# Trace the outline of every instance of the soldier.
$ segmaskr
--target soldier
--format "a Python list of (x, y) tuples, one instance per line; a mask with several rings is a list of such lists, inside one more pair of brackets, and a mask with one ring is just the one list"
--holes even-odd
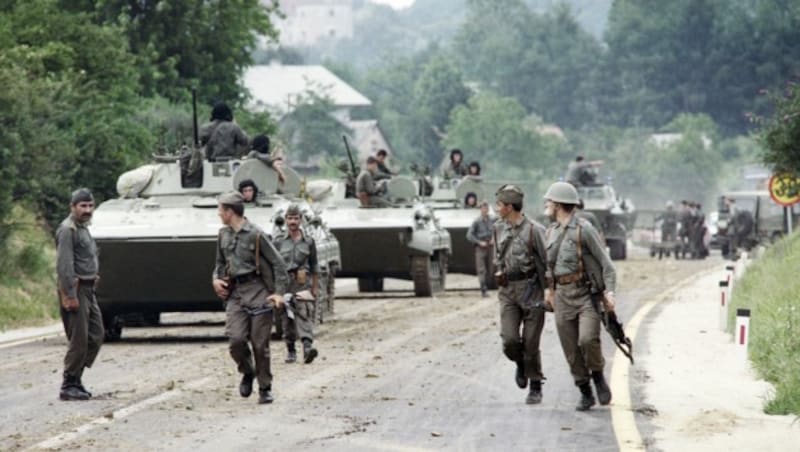
[(248, 148), (250, 141), (247, 135), (233, 120), (233, 114), (231, 109), (224, 103), (219, 102), (213, 107), (210, 121), (202, 126), (199, 133), (201, 143), (205, 148), (205, 152), (206, 158), (210, 161), (215, 161), (220, 158), (239, 158)]
[(661, 228), (662, 235), (661, 240), (663, 242), (672, 242), (676, 240), (677, 227), (678, 223), (678, 214), (674, 209), (674, 205), (671, 201), (667, 201), (664, 212), (655, 219), (662, 221)]
[(467, 232), (466, 236), (468, 241), (474, 244), (474, 249), (477, 274), (479, 281), (482, 296), (487, 298), (488, 280), (489, 277), (493, 277), (492, 262), (494, 254), (493, 227), (496, 220), (494, 216), (489, 214), (489, 204), (485, 200), (480, 203), (480, 216), (474, 220)]
[(678, 219), (680, 226), (680, 230), (678, 236), (680, 243), (681, 241), (682, 254), (684, 254), (690, 240), (691, 235), (692, 217), (691, 209), (690, 209), (688, 200), (681, 200), (681, 208), (678, 214)]
[(478, 207), (478, 202), (476, 193), (470, 192), (465, 196), (464, 203), (464, 207), (466, 208), (470, 208), (470, 209)]
[(254, 203), (258, 196), (258, 189), (255, 183), (252, 179), (245, 179), (240, 182), (238, 186), (238, 190), (242, 195), (245, 203)]
[(457, 149), (453, 149), (450, 153), (449, 157), (449, 161), (444, 163), (442, 169), (444, 178), (447, 179), (459, 178), (467, 175), (467, 169), (464, 165), (463, 160), (463, 154), (461, 150)]
[(477, 177), (481, 175), (481, 168), (480, 164), (476, 161), (474, 161), (469, 163), (467, 171), (467, 175)]
[(63, 382), (60, 391), (60, 400), (88, 400), (92, 395), (82, 384), (82, 375), (85, 369), (92, 366), (98, 354), (104, 338), (104, 330), (101, 313), (95, 295), (94, 289), (98, 276), (98, 260), (96, 244), (87, 227), (92, 217), (94, 206), (93, 194), (85, 187), (72, 193), (70, 206), (71, 214), (61, 223), (56, 232), (57, 260), (57, 283), (61, 307), (60, 312), (68, 343), (68, 348), (64, 360)]
[(384, 149), (380, 149), (376, 154), (377, 166), (377, 170), (375, 176), (375, 180), (392, 179), (390, 178), (398, 174), (390, 170), (386, 164), (386, 160), (388, 156), (388, 151)]
[(271, 168), (273, 168), (278, 174), (278, 179), (281, 183), (285, 182), (285, 177), (282, 166), (283, 160), (282, 153), (278, 152), (274, 155), (272, 153), (270, 149), (270, 141), (267, 135), (260, 134), (254, 137), (251, 144), (251, 149), (247, 156), (247, 158), (257, 159)]
[[(216, 264), (212, 278), (212, 285), (217, 295), (226, 302), (226, 333), (229, 338), (229, 352), (243, 375), (239, 388), (241, 397), (249, 397), (252, 392), (253, 379), (257, 377), (259, 385), (259, 403), (269, 403), (273, 402), (269, 342), (274, 310), (281, 307), (288, 284), (288, 277), (283, 259), (271, 243), (266, 234), (244, 217), (244, 199), (239, 192), (231, 192), (219, 196), (218, 215), (225, 226), (220, 229), (217, 245)], [(252, 353), (247, 340), (252, 344)], [(255, 368), (253, 364), (253, 354), (255, 358)]]
[(600, 338), (600, 308), (598, 298), (602, 298), (605, 309), (612, 312), (615, 308), (614, 291), (616, 282), (615, 269), (595, 229), (590, 223), (575, 216), (575, 208), (579, 201), (575, 186), (565, 182), (556, 182), (550, 186), (546, 194), (546, 214), (555, 222), (547, 229), (547, 250), (549, 273), (545, 302), (555, 313), (557, 332), (574, 381), (580, 390), (581, 398), (575, 409), (582, 411), (588, 410), (596, 403), (589, 380), (594, 381), (599, 401), (603, 406), (611, 402), (611, 392), (603, 376), (604, 359), (602, 354)]
[(542, 399), (542, 384), (543, 376), (541, 366), (540, 340), (545, 320), (545, 311), (542, 303), (545, 281), (544, 226), (527, 218), (522, 212), (523, 192), (515, 185), (503, 185), (496, 194), (496, 208), (502, 220), (496, 223), (493, 230), (493, 239), (496, 244), (495, 255), (499, 293), (501, 335), (504, 354), (516, 364), (515, 382), (522, 390), (530, 384), (526, 404), (539, 404)]
[(275, 245), (287, 266), (289, 277), (289, 292), (296, 295), (294, 320), (290, 319), (284, 309), (282, 321), (285, 341), (287, 346), (287, 363), (293, 363), (297, 360), (295, 344), (298, 334), (303, 345), (304, 362), (309, 365), (319, 353), (313, 346), (313, 325), (315, 313), (314, 302), (317, 296), (318, 280), (318, 265), (316, 247), (313, 238), (305, 235), (301, 228), (302, 216), (299, 208), (296, 204), (292, 204), (286, 210), (285, 217), (287, 228), (286, 234), (275, 239)]
[(377, 171), (377, 164), (378, 160), (371, 156), (367, 157), (367, 168), (360, 173), (356, 181), (356, 194), (360, 201), (362, 207), (386, 207), (391, 204), (382, 196), (385, 189), (385, 185), (375, 183), (375, 175)]
[(605, 162), (601, 160), (593, 161), (585, 161), (584, 156), (578, 155), (573, 162), (570, 162), (565, 176), (565, 181), (575, 186), (586, 185), (591, 185), (595, 183), (595, 176), (591, 173), (590, 169), (601, 165)]

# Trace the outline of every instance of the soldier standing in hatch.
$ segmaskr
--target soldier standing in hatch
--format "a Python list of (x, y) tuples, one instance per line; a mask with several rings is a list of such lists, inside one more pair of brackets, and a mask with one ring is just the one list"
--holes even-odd
[(60, 391), (60, 400), (88, 400), (92, 395), (82, 384), (82, 375), (86, 367), (91, 367), (97, 356), (103, 342), (104, 332), (101, 312), (96, 299), (94, 289), (98, 274), (98, 260), (96, 244), (87, 227), (92, 217), (94, 206), (93, 194), (85, 187), (72, 193), (71, 200), (71, 214), (61, 223), (56, 232), (57, 260), (57, 282), (61, 307), (60, 312), (68, 342), (68, 348), (64, 360), (63, 382)]
[(542, 383), (543, 377), (541, 365), (540, 340), (545, 320), (545, 309), (542, 303), (545, 284), (545, 270), (544, 226), (527, 218), (522, 212), (523, 192), (515, 185), (503, 185), (496, 194), (496, 205), (498, 213), (502, 219), (495, 224), (493, 232), (495, 246), (495, 262), (498, 272), (501, 335), (504, 353), (508, 359), (516, 363), (515, 382), (522, 390), (531, 384), (526, 400), (526, 404), (539, 404), (542, 399)]
[(442, 169), (443, 175), (445, 179), (461, 178), (467, 174), (467, 168), (463, 161), (463, 152), (459, 149), (454, 149), (450, 152), (449, 161), (443, 162)]
[(215, 105), (212, 110), (210, 121), (202, 126), (199, 132), (199, 136), (201, 143), (205, 148), (206, 158), (210, 161), (215, 161), (221, 158), (240, 158), (248, 149), (250, 142), (249, 138), (245, 132), (234, 122), (232, 110), (224, 103), (220, 102)]
[(481, 293), (483, 297), (487, 297), (488, 282), (488, 278), (493, 277), (492, 264), (494, 256), (494, 251), (493, 230), (496, 217), (489, 214), (489, 207), (486, 201), (480, 203), (480, 216), (474, 220), (467, 232), (467, 240), (474, 245), (474, 250), (476, 266), (476, 271), (479, 281)]
[(361, 202), (361, 207), (387, 207), (391, 205), (383, 196), (383, 191), (382, 187), (375, 183), (375, 175), (377, 172), (377, 159), (371, 156), (367, 157), (367, 168), (360, 173), (356, 181), (355, 191), (357, 196)]
[(299, 294), (296, 299), (294, 320), (290, 320), (285, 309), (282, 318), (284, 335), (287, 348), (286, 363), (293, 363), (297, 360), (295, 344), (298, 335), (303, 345), (304, 362), (309, 365), (319, 353), (313, 346), (313, 325), (315, 313), (314, 300), (317, 296), (318, 280), (318, 265), (316, 248), (314, 239), (305, 235), (301, 227), (302, 217), (299, 207), (295, 204), (291, 204), (287, 209), (285, 216), (287, 228), (286, 234), (275, 239), (274, 243), (287, 266), (289, 277), (289, 292), (293, 294)]
[(388, 156), (388, 151), (384, 149), (377, 150), (377, 152), (375, 157), (377, 161), (377, 170), (375, 176), (375, 180), (391, 179), (394, 176), (398, 174), (390, 170), (386, 164), (386, 160)]
[[(249, 397), (252, 392), (252, 384), (255, 377), (259, 380), (259, 403), (269, 403), (273, 402), (269, 342), (274, 310), (283, 305), (283, 296), (289, 283), (284, 261), (269, 240), (267, 235), (244, 217), (244, 199), (239, 192), (231, 192), (219, 196), (218, 214), (224, 226), (219, 233), (212, 285), (217, 295), (226, 302), (226, 333), (229, 338), (229, 352), (243, 375), (239, 388), (241, 397)], [(253, 354), (255, 358), (255, 367), (253, 363)], [(252, 346), (252, 354), (248, 341)]]
[(589, 170), (592, 168), (601, 166), (604, 162), (602, 160), (592, 161), (585, 161), (584, 156), (578, 155), (573, 162), (569, 163), (567, 171), (565, 175), (565, 181), (575, 186), (586, 185), (590, 185), (595, 183), (595, 177)]
[(546, 202), (545, 213), (555, 222), (547, 229), (547, 250), (549, 274), (545, 302), (555, 313), (557, 332), (574, 381), (582, 394), (575, 410), (586, 411), (596, 404), (590, 381), (594, 382), (600, 404), (607, 405), (611, 400), (611, 392), (603, 374), (604, 360), (601, 349), (600, 334), (601, 325), (599, 299), (602, 296), (605, 309), (612, 312), (615, 307), (614, 293), (616, 281), (615, 268), (604, 248), (598, 233), (590, 223), (575, 216), (575, 210), (579, 200), (575, 186), (565, 182), (556, 182), (550, 186), (545, 196)]

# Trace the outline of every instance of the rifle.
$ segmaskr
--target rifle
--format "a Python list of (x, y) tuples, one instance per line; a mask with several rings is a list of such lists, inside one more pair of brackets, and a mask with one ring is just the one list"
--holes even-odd
[(355, 179), (358, 175), (358, 172), (356, 168), (355, 162), (353, 158), (352, 154), (346, 135), (342, 135), (342, 138), (347, 152), (351, 170), (353, 176)]
[[(284, 308), (286, 311), (288, 318), (294, 320), (296, 307), (294, 294), (288, 293), (284, 295)], [(274, 306), (271, 304), (266, 304), (259, 308), (251, 308), (243, 307), (241, 308), (251, 316), (255, 316), (267, 313), (270, 313), (274, 311)]]

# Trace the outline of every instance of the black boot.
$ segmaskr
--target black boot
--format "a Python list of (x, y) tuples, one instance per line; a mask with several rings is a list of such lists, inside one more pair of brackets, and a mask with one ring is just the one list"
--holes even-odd
[(528, 380), (525, 375), (524, 366), (522, 360), (519, 361), (517, 361), (516, 366), (517, 366), (515, 376), (515, 381), (519, 388), (526, 389)]
[(487, 289), (487, 285), (485, 283), (481, 283), (481, 284), (480, 288), (482, 297), (486, 298), (487, 297), (488, 297)]
[(601, 405), (608, 405), (612, 399), (612, 395), (609, 387), (603, 375), (602, 371), (592, 371), (592, 379), (594, 383), (598, 399)]
[(239, 388), (240, 395), (245, 398), (249, 397), (252, 393), (252, 388), (253, 384), (254, 376), (253, 374), (244, 374), (242, 377)]
[(59, 396), (61, 400), (67, 401), (72, 400), (89, 400), (90, 396), (89, 394), (78, 387), (78, 381), (77, 377), (65, 375), (61, 388)]
[(526, 399), (526, 404), (537, 404), (541, 403), (542, 399), (542, 381), (536, 381), (530, 380), (530, 386), (529, 393)]
[(314, 348), (310, 339), (303, 339), (303, 343), (304, 363), (307, 364), (311, 364), (318, 354), (318, 351)]
[(596, 404), (595, 400), (590, 383), (587, 382), (579, 386), (581, 394), (581, 398), (578, 403), (576, 407), (576, 411), (586, 411)]
[(268, 404), (273, 403), (274, 399), (271, 393), (271, 385), (264, 388), (259, 388), (259, 395), (258, 404)]
[(82, 381), (82, 377), (83, 369), (76, 377), (77, 383), (77, 387), (82, 391), (88, 394), (90, 398), (92, 397), (92, 393), (90, 392), (83, 386)]
[(287, 356), (285, 360), (286, 363), (295, 363), (297, 359), (295, 344), (294, 342), (288, 342), (286, 343), (287, 347)]

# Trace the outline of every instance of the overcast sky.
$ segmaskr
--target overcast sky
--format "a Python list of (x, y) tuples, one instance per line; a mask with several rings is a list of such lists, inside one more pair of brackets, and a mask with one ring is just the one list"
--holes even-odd
[(369, 0), (375, 3), (387, 4), (391, 6), (396, 9), (407, 7), (414, 3), (415, 0)]

